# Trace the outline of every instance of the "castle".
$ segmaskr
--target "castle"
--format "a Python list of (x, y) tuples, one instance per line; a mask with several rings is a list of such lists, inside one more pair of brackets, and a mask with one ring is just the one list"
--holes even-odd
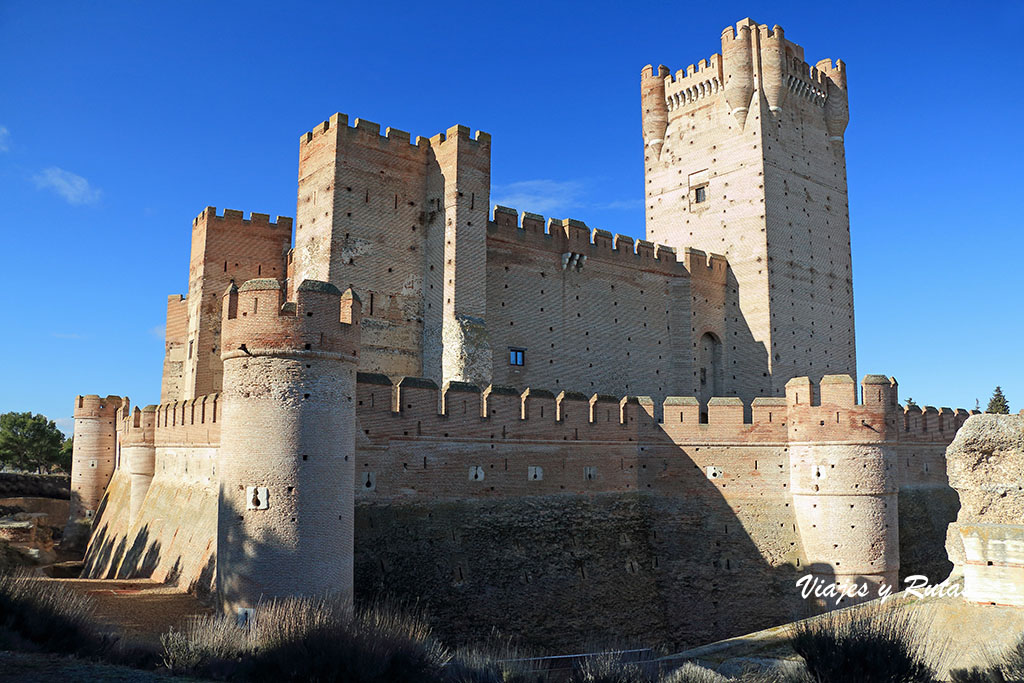
[(75, 408), (72, 518), (92, 523), (86, 576), (148, 576), (215, 593), (225, 611), (245, 610), (264, 597), (332, 592), (424, 598), (455, 641), (502, 623), (515, 632), (542, 630), (544, 643), (571, 646), (573, 634), (635, 636), (694, 643), (784, 621), (802, 608), (792, 582), (806, 571), (828, 582), (895, 582), (908, 572), (943, 572), (945, 524), (956, 516), (956, 495), (946, 483), (943, 454), (968, 412), (899, 407), (896, 380), (870, 374), (857, 386), (849, 229), (843, 135), (848, 119), (845, 64), (824, 59), (811, 67), (783, 31), (745, 19), (722, 33), (722, 52), (680, 71), (646, 67), (641, 74), (647, 241), (490, 204), (490, 135), (458, 126), (428, 139), (337, 113), (300, 138), (298, 197), (294, 234), (292, 219), (208, 207), (193, 221), (188, 295), (168, 298), (161, 404), (139, 409), (120, 397), (79, 396)]

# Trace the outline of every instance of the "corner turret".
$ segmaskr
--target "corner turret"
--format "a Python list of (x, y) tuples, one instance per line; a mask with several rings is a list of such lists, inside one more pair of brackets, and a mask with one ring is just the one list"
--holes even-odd
[(657, 160), (660, 156), (668, 121), (668, 109), (665, 94), (665, 79), (670, 73), (669, 68), (663, 65), (656, 67), (648, 65), (642, 69), (641, 76), (642, 110), (642, 130), (645, 149), (645, 161), (651, 159)]
[(724, 30), (721, 38), (723, 62), (725, 96), (732, 115), (742, 129), (745, 124), (754, 90), (753, 58), (751, 41), (752, 27), (756, 32), (757, 24), (748, 18), (738, 23), (734, 30), (731, 26)]

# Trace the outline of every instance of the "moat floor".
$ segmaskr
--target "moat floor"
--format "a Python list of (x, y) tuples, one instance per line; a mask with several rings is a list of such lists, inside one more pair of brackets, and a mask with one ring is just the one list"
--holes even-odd
[(102, 624), (132, 640), (159, 647), (161, 635), (171, 627), (180, 629), (197, 616), (212, 614), (213, 610), (194, 596), (175, 588), (145, 579), (119, 580), (91, 579), (39, 579), (86, 594), (95, 601), (97, 618)]

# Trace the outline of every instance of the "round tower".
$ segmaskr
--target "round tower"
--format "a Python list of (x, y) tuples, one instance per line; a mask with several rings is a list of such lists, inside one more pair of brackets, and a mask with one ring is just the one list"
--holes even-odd
[(731, 26), (726, 28), (721, 35), (725, 97), (731, 112), (742, 128), (745, 123), (754, 89), (753, 72), (753, 59), (751, 43), (751, 27), (757, 28), (756, 22), (746, 19), (737, 24), (735, 30)]
[(134, 522), (140, 510), (154, 476), (155, 468), (155, 428), (156, 406), (150, 405), (140, 410), (137, 406), (125, 420), (125, 426), (121, 433), (121, 453), (123, 461), (127, 464), (130, 482), (130, 519)]
[(794, 378), (786, 384), (791, 484), (795, 513), (809, 573), (824, 586), (832, 582), (845, 589), (855, 584), (867, 587), (858, 600), (877, 597), (880, 583), (896, 586), (899, 568), (897, 483), (896, 476), (896, 384), (883, 376), (867, 375), (863, 382), (863, 404), (856, 404), (857, 384), (848, 375), (828, 375), (822, 378), (818, 399), (812, 397), (814, 388), (807, 377)]
[(116, 396), (101, 397), (97, 395), (80, 395), (75, 398), (71, 487), (69, 523), (94, 517), (115, 469), (116, 461), (116, 415), (123, 398)]
[(261, 279), (230, 287), (225, 296), (222, 321), (223, 397), (224, 402), (218, 470), (220, 475), (217, 575), (218, 594), (222, 608), (230, 613), (255, 605), (263, 598), (334, 593), (351, 596), (353, 583), (355, 379), (360, 338), (359, 326), (361, 305), (350, 289), (343, 295), (334, 285), (305, 279), (295, 291), (295, 302), (285, 302), (282, 285), (276, 280)]

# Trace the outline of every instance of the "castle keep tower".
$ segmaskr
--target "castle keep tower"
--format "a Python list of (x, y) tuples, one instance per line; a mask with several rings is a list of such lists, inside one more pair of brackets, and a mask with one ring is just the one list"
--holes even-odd
[(877, 597), (877, 585), (883, 582), (895, 587), (898, 581), (899, 561), (897, 459), (897, 414), (903, 422), (895, 382), (881, 375), (866, 375), (862, 383), (863, 401), (857, 405), (857, 388), (851, 376), (827, 375), (821, 381), (816, 401), (812, 384), (807, 377), (793, 378), (786, 386), (791, 489), (796, 520), (811, 574), (825, 585), (835, 582), (842, 586), (869, 583), (870, 597)]
[(343, 294), (331, 284), (306, 279), (296, 288), (294, 302), (285, 302), (281, 283), (274, 279), (257, 279), (229, 289), (224, 298), (223, 317), (224, 404), (218, 470), (220, 484), (217, 547), (219, 600), (226, 612), (253, 606), (262, 598), (331, 593), (352, 594), (353, 578), (355, 375), (359, 349), (361, 304), (351, 291)]
[[(721, 344), (727, 391), (748, 399), (758, 395), (781, 395), (787, 380), (800, 375), (816, 380), (827, 374), (856, 374), (848, 205), (843, 135), (848, 119), (845, 64), (824, 59), (811, 66), (804, 62), (803, 48), (786, 39), (780, 26), (771, 28), (746, 19), (722, 33), (722, 52), (673, 74), (665, 66), (644, 68), (641, 79), (643, 122), (647, 239), (679, 248), (690, 246), (726, 256), (731, 268), (726, 338), (710, 340)], [(729, 369), (766, 367), (766, 372), (737, 372), (735, 380)], [(704, 331), (695, 328), (694, 339), (699, 344)]]
[(122, 401), (121, 397), (108, 395), (105, 399), (95, 395), (79, 396), (75, 398), (71, 494), (69, 528), (76, 520), (91, 519), (97, 510), (116, 466), (116, 415)]

